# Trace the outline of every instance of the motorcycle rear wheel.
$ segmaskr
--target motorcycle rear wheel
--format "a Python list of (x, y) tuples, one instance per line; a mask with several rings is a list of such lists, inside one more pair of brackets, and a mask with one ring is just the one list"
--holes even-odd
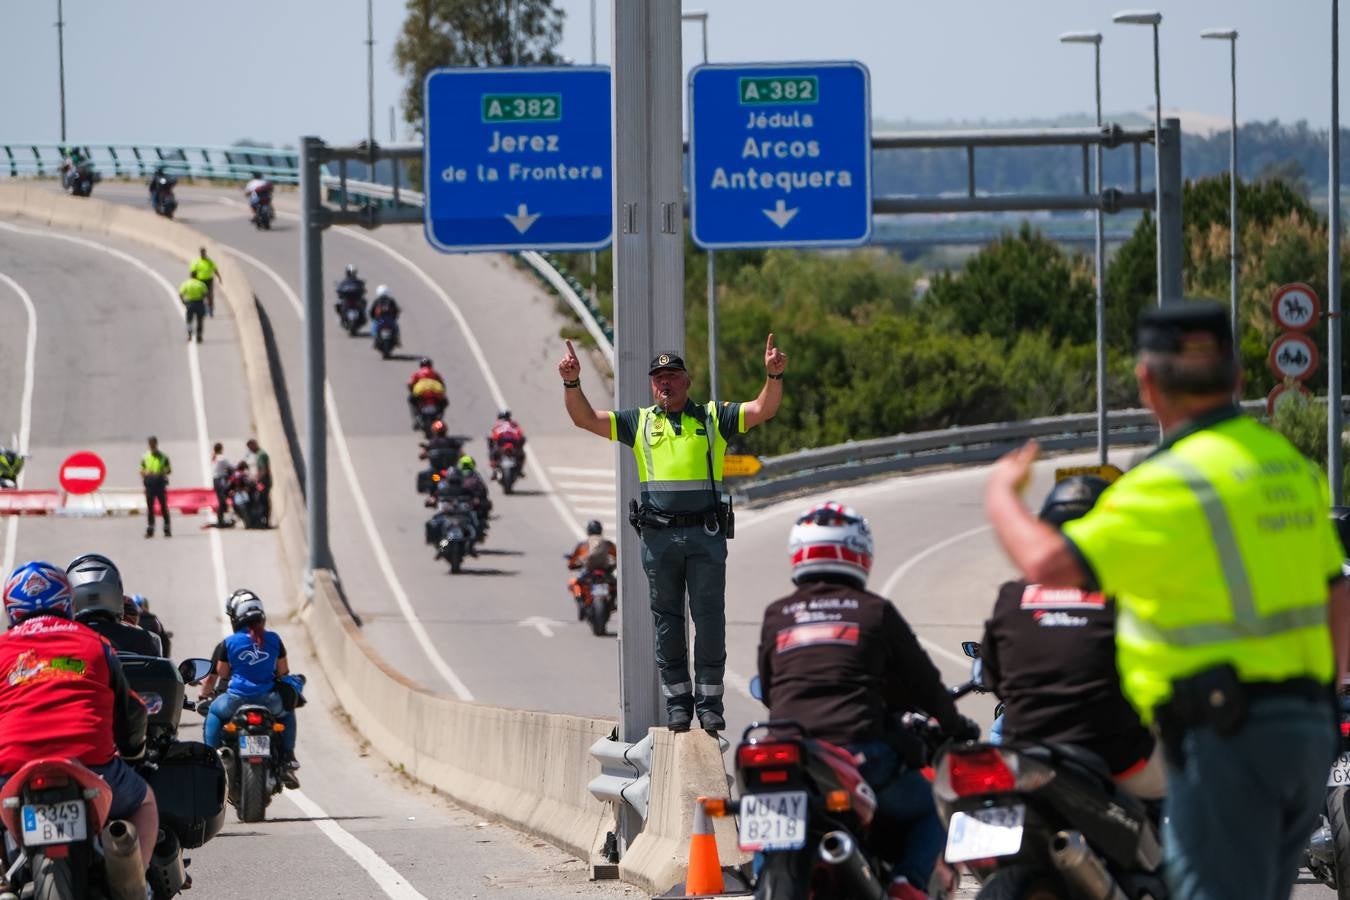
[(447, 550), (447, 556), (451, 569), (452, 574), (461, 574), (462, 566), (464, 555), (464, 547), (460, 544), (452, 544)]
[(589, 614), (590, 624), (593, 635), (598, 636), (605, 636), (608, 617), (608, 610), (604, 603), (598, 603), (593, 601), (589, 609)]
[(771, 852), (764, 855), (764, 863), (755, 882), (755, 900), (811, 900), (809, 865), (811, 861), (804, 852)]
[(1055, 874), (1025, 866), (1014, 866), (999, 870), (981, 886), (976, 900), (1071, 900), (1071, 896)]
[(239, 820), (248, 823), (264, 821), (267, 797), (266, 766), (241, 761), (240, 766), (241, 771), (240, 800), (237, 810)]
[(57, 859), (41, 856), (33, 867), (34, 900), (80, 900), (85, 895), (79, 888), (72, 858)]
[(1350, 900), (1350, 788), (1344, 786), (1333, 789), (1327, 796), (1327, 813), (1335, 851), (1334, 867), (1338, 900)]

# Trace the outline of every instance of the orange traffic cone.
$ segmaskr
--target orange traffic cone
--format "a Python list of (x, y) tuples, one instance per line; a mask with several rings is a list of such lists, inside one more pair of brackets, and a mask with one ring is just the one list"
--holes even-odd
[(715, 837), (704, 803), (709, 798), (701, 797), (696, 800), (694, 824), (690, 842), (689, 859), (684, 893), (689, 897), (711, 894), (720, 894), (725, 890)]

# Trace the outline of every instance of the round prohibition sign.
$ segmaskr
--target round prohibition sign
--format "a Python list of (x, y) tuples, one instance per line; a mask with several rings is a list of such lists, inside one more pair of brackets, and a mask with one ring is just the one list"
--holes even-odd
[(1272, 371), (1281, 379), (1290, 378), (1301, 381), (1311, 376), (1317, 369), (1319, 360), (1317, 347), (1311, 339), (1302, 333), (1294, 332), (1283, 334), (1274, 341), (1268, 354), (1268, 363)]
[(1272, 417), (1275, 415), (1276, 411), (1283, 403), (1300, 394), (1306, 397), (1311, 393), (1301, 384), (1291, 385), (1282, 383), (1274, 387), (1268, 395), (1267, 400), (1267, 414)]
[(85, 494), (94, 492), (102, 483), (106, 475), (106, 467), (99, 456), (89, 451), (79, 451), (68, 457), (62, 464), (59, 471), (59, 483), (68, 494)]
[(1283, 286), (1277, 290), (1273, 296), (1271, 306), (1273, 319), (1278, 326), (1286, 331), (1306, 332), (1319, 323), (1321, 314), (1320, 301), (1315, 291), (1305, 283), (1292, 283)]

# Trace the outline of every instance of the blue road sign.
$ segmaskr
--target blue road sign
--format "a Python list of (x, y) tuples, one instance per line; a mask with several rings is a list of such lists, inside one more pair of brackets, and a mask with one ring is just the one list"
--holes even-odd
[(612, 236), (611, 98), (609, 69), (601, 66), (509, 68), (444, 68), (431, 71), (424, 82), (424, 146), (425, 230), (429, 243), (443, 251), (585, 250), (606, 247)]
[(689, 76), (691, 230), (694, 242), (705, 248), (788, 246), (854, 246), (868, 242), (872, 227), (870, 83), (868, 69), (859, 62), (828, 62), (737, 65), (700, 65)]

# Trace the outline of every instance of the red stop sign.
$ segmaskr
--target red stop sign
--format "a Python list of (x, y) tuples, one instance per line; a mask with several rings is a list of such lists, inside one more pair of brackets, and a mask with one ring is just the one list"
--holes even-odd
[(98, 455), (89, 451), (80, 451), (73, 454), (63, 462), (59, 471), (59, 481), (62, 488), (70, 494), (86, 494), (95, 491), (102, 483), (106, 474), (105, 464)]

